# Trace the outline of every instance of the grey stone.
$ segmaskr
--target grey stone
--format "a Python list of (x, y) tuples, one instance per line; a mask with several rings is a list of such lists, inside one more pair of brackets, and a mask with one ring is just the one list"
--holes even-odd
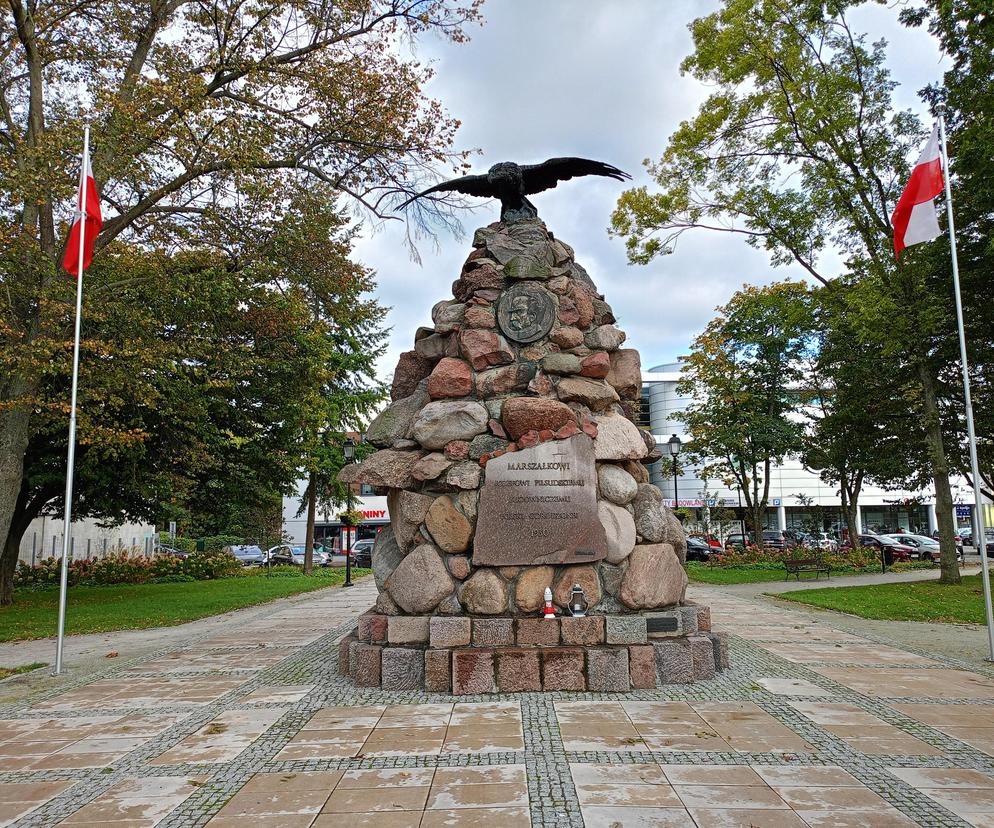
[(613, 649), (603, 648), (590, 648), (588, 652), (588, 687), (591, 692), (626, 692), (630, 691), (629, 654), (626, 648)]
[(598, 614), (603, 615), (621, 614), (631, 611), (622, 604), (614, 597), (606, 594), (593, 608), (592, 611)]
[(429, 616), (395, 616), (388, 619), (388, 626), (387, 639), (390, 644), (423, 644), (429, 641)]
[(460, 491), (456, 497), (457, 503), (460, 509), (470, 522), (475, 524), (477, 518), (479, 494), (477, 490)]
[(406, 490), (393, 490), (388, 495), (387, 501), (391, 520), (391, 526), (396, 538), (396, 542), (403, 553), (408, 552), (413, 546), (419, 527), (423, 522), (434, 500), (433, 497)]
[(450, 349), (450, 336), (434, 333), (415, 342), (415, 352), (424, 357), (433, 360), (440, 360), (442, 357), (447, 356)]
[(687, 585), (687, 574), (669, 543), (647, 545), (637, 545), (627, 560), (628, 565), (619, 594), (620, 601), (635, 610), (661, 608), (676, 604), (683, 600)]
[(433, 452), (419, 459), (414, 465), (412, 469), (412, 475), (418, 480), (424, 481), (435, 480), (449, 469), (453, 465), (453, 461), (445, 457), (444, 453), (438, 452)]
[(651, 484), (639, 484), (636, 498), (632, 501), (635, 511), (635, 521), (637, 534), (645, 541), (651, 543), (659, 543), (663, 541), (667, 531), (663, 503), (663, 495), (657, 487)]
[[(636, 460), (644, 458), (648, 454), (642, 434), (636, 426), (626, 417), (617, 413), (609, 412), (595, 417), (598, 432), (594, 442), (595, 456), (598, 461), (607, 460)], [(632, 493), (626, 503), (634, 499), (636, 493)], [(614, 468), (620, 472), (625, 473), (616, 467), (604, 466), (604, 468)]]
[(428, 404), (421, 410), (415, 419), (411, 431), (413, 436), (424, 447), (430, 449), (442, 449), (449, 442), (455, 440), (469, 441), (486, 430), (489, 418), (486, 408), (478, 403), (471, 401), (436, 401)]
[(430, 647), (435, 648), (449, 648), (469, 645), (471, 640), (471, 619), (467, 617), (451, 617), (431, 616), (429, 624)]
[(381, 685), (383, 690), (392, 691), (417, 690), (422, 688), (424, 683), (424, 650), (412, 648), (394, 647), (383, 648), (381, 664), (382, 681)]
[(433, 308), (432, 317), (436, 331), (441, 334), (446, 334), (458, 329), (462, 324), (466, 308), (465, 304), (447, 301), (438, 302)]
[(694, 682), (694, 661), (690, 643), (685, 639), (675, 639), (666, 641), (654, 641), (652, 645), (655, 651), (656, 668), (659, 685), (672, 684), (684, 684)]
[[(615, 504), (625, 505), (633, 501), (638, 491), (638, 484), (632, 475), (620, 467), (609, 463), (599, 463), (598, 468), (598, 486), (600, 495)], [(597, 450), (597, 443), (600, 438), (600, 431), (595, 442), (595, 458)]]
[(460, 616), (463, 612), (463, 608), (456, 595), (452, 593), (441, 600), (436, 608), (435, 612), (440, 615), (447, 616)]
[(698, 611), (696, 606), (685, 606), (679, 608), (679, 612), (681, 619), (681, 627), (686, 634), (693, 634), (698, 632)]
[(620, 616), (606, 616), (606, 644), (645, 644), (647, 639), (646, 619), (639, 615), (626, 615)]
[(612, 564), (619, 564), (626, 559), (633, 550), (636, 542), (636, 532), (634, 519), (624, 507), (616, 505), (602, 499), (597, 505), (598, 517), (604, 529), (607, 541), (606, 560)]
[(513, 646), (515, 639), (513, 618), (478, 618), (472, 620), (472, 645), (479, 647)]
[(404, 555), (396, 540), (392, 526), (386, 526), (377, 534), (372, 551), (372, 564), (374, 579), (378, 590), (382, 593), (386, 581), (402, 560)]
[(563, 375), (578, 374), (581, 369), (581, 361), (579, 357), (573, 354), (563, 353), (551, 353), (542, 358), (541, 363), (541, 367), (546, 373)]
[(402, 612), (390, 596), (385, 590), (379, 593), (374, 608), (377, 613), (389, 616), (398, 615)]
[(497, 615), (507, 611), (508, 605), (508, 596), (506, 584), (492, 569), (479, 569), (466, 581), (461, 586), (458, 594), (461, 602), (469, 613), (482, 615)]
[(552, 268), (547, 264), (530, 255), (517, 255), (508, 260), (504, 267), (504, 274), (511, 279), (545, 280), (552, 276)]
[(730, 665), (729, 652), (729, 639), (728, 634), (723, 632), (719, 633), (710, 632), (705, 635), (711, 640), (714, 651), (716, 668), (721, 671), (729, 669)]
[(706, 634), (688, 636), (692, 656), (694, 681), (713, 679), (716, 673), (716, 663), (713, 642)]
[(353, 482), (365, 483), (375, 487), (405, 489), (413, 487), (416, 482), (412, 472), (414, 465), (424, 453), (419, 451), (406, 451), (391, 449), (382, 449), (367, 457), (361, 464), (345, 466), (338, 478), (343, 482), (355, 483)]
[(557, 389), (558, 397), (565, 402), (576, 402), (588, 407), (594, 411), (602, 411), (619, 401), (618, 393), (603, 380), (572, 376), (568, 376), (560, 380)]
[(462, 461), (450, 467), (445, 474), (445, 483), (457, 489), (474, 490), (480, 486), (482, 470), (477, 461)]
[(417, 413), (429, 402), (428, 393), (420, 386), (414, 393), (393, 403), (383, 410), (370, 424), (366, 433), (366, 441), (375, 446), (385, 448), (390, 446), (398, 440), (404, 439), (409, 436), (411, 426)]
[(480, 434), (471, 441), (469, 449), (469, 455), (471, 459), (477, 461), (485, 454), (493, 453), (494, 451), (506, 449), (508, 445), (508, 441), (504, 439), (488, 433), (486, 434)]
[(395, 602), (406, 612), (412, 614), (427, 614), (437, 607), (440, 601), (453, 591), (453, 581), (436, 549), (431, 544), (423, 544), (415, 549), (405, 557), (385, 582), (385, 587)]
[(601, 325), (588, 332), (585, 337), (585, 344), (591, 348), (597, 350), (614, 351), (625, 341), (626, 337), (625, 333), (612, 325)]
[(625, 569), (623, 566), (616, 566), (603, 561), (599, 565), (600, 575), (604, 594), (608, 596), (616, 597), (619, 593)]

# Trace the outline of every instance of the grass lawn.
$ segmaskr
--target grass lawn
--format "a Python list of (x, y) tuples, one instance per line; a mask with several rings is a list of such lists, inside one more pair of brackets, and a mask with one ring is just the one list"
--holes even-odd
[(4, 667), (0, 666), (0, 680), (8, 678), (11, 676), (32, 671), (38, 668), (46, 666), (45, 663), (37, 662), (29, 664), (12, 667)]
[(872, 619), (981, 624), (985, 622), (982, 586), (979, 575), (965, 576), (958, 586), (940, 585), (934, 581), (881, 584), (866, 586), (805, 590), (777, 595), (782, 599), (834, 610)]
[[(218, 580), (155, 584), (70, 587), (67, 601), (66, 634), (77, 634), (169, 626), (337, 584), (344, 580), (344, 569), (318, 569), (310, 576), (296, 575), (267, 577), (262, 573)], [(0, 608), (0, 642), (50, 637), (56, 634), (59, 591), (57, 587), (16, 590), (13, 605)], [(370, 570), (354, 569), (353, 577), (369, 574)]]
[(723, 585), (730, 584), (782, 581), (785, 577), (785, 570), (782, 566), (757, 568), (747, 567), (724, 567), (710, 566), (704, 563), (696, 561), (689, 561), (686, 566), (689, 579), (692, 582)]

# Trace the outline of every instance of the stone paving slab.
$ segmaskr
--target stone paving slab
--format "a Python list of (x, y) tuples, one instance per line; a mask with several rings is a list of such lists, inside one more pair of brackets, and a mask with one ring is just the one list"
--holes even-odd
[(715, 588), (693, 587), (690, 596), (712, 606), (715, 628), (731, 632), (733, 668), (713, 681), (623, 693), (531, 693), (462, 697), (354, 688), (337, 674), (338, 641), (373, 602), (376, 590), (368, 579), (351, 590), (330, 589), (261, 613), (232, 614), (225, 628), (203, 624), (160, 648), (28, 689), (0, 708), (0, 826), (159, 826), (173, 828), (244, 826), (246, 818), (262, 828), (502, 826), (697, 826), (994, 826), (994, 671), (942, 655), (845, 629), (844, 621), (765, 604)]

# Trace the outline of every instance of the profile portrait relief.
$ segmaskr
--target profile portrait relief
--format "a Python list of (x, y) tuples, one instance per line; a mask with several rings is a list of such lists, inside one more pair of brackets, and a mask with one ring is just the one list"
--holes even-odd
[(545, 288), (532, 284), (517, 284), (506, 291), (499, 301), (497, 317), (501, 330), (507, 338), (520, 343), (533, 342), (547, 335), (552, 327), (555, 316), (555, 303), (553, 297)]

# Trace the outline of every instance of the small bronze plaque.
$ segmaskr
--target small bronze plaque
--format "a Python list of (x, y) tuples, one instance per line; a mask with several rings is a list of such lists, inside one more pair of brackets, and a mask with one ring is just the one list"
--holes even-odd
[(591, 563), (605, 558), (607, 546), (605, 531), (597, 515), (597, 480), (592, 440), (584, 433), (565, 440), (554, 440), (488, 460), (485, 470), (485, 481), (481, 491), (472, 563), (499, 566), (509, 565)]
[(676, 632), (679, 627), (677, 617), (647, 617), (646, 621), (647, 627), (647, 633)]
[(521, 343), (529, 343), (545, 337), (551, 329), (556, 316), (555, 302), (551, 293), (541, 286), (533, 284), (522, 283), (514, 285), (503, 293), (498, 305), (497, 317), (501, 330), (508, 339)]

